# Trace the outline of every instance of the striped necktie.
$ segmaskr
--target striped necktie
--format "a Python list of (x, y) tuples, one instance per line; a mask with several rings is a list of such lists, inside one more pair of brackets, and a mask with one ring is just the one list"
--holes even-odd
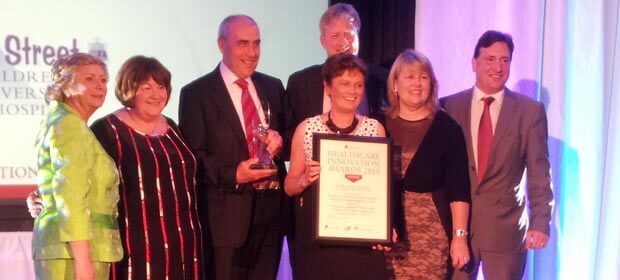
[(253, 143), (253, 127), (260, 122), (256, 106), (249, 92), (248, 87), (248, 82), (243, 79), (239, 79), (235, 82), (242, 90), (241, 100), (242, 102), (242, 109), (244, 121), (246, 136), (246, 140), (250, 157), (255, 157), (257, 154), (255, 150), (255, 146)]
[(484, 106), (483, 112), (480, 120), (478, 134), (477, 152), (478, 164), (478, 182), (481, 182), (485, 174), (487, 167), (488, 163), (488, 159), (490, 152), (492, 144), (493, 138), (493, 130), (491, 118), (490, 113), (490, 107), (491, 103), (495, 100), (493, 97), (487, 97), (483, 98)]

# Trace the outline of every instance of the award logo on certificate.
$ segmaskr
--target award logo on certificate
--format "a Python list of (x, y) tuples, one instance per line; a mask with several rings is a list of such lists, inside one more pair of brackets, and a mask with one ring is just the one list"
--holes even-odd
[(391, 242), (391, 139), (387, 138), (328, 134), (315, 134), (313, 135), (314, 159), (320, 162), (321, 169), (319, 179), (317, 184), (315, 212), (313, 216), (314, 238), (320, 242), (324, 243), (365, 246)]

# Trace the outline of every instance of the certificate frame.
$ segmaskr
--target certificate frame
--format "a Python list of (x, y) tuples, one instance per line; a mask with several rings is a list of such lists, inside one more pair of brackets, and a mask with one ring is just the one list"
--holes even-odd
[(373, 137), (331, 134), (313, 133), (313, 159), (320, 163), (321, 169), (319, 178), (316, 182), (316, 190), (312, 214), (313, 241), (323, 244), (355, 246), (368, 246), (391, 243), (392, 223), (392, 139), (384, 137)]

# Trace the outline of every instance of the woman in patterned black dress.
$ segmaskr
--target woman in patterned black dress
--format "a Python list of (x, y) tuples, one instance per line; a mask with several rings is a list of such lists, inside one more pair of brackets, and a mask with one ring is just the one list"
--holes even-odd
[(119, 227), (125, 255), (122, 261), (112, 266), (112, 279), (204, 279), (203, 256), (204, 243), (197, 210), (195, 180), (196, 161), (174, 122), (161, 114), (170, 97), (171, 74), (157, 59), (140, 56), (130, 58), (124, 63), (117, 75), (116, 96), (125, 107), (94, 122), (91, 128), (106, 151), (115, 160), (120, 176)]

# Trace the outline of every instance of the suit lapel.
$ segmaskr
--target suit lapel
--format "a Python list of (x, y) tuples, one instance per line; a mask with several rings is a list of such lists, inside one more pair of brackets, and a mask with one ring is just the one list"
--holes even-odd
[(211, 94), (209, 95), (212, 99), (212, 101), (216, 106), (213, 108), (219, 108), (223, 116), (229, 124), (235, 134), (243, 144), (246, 142), (245, 138), (245, 134), (241, 125), (241, 121), (237, 113), (223, 79), (219, 71), (219, 64), (213, 73), (215, 77), (216, 82), (212, 84)]
[(476, 165), (471, 132), (471, 107), (473, 95), (473, 88), (455, 94), (447, 98), (447, 102), (445, 103), (445, 107), (453, 119), (457, 121), (461, 128), (465, 138), (468, 157), (468, 170), (470, 179), (470, 183), (472, 194), (476, 191), (479, 184), (477, 177)]
[[(320, 86), (319, 84), (317, 92), (317, 96), (316, 100), (319, 101), (315, 103), (315, 105), (316, 107), (314, 112), (319, 112), (323, 113), (323, 107), (325, 94), (324, 93), (324, 88), (323, 81), (321, 81)], [(331, 110), (331, 105), (330, 108)]]
[(311, 90), (310, 94), (313, 95), (317, 95), (315, 96), (317, 97), (312, 99), (317, 101), (315, 102), (311, 102), (311, 106), (315, 107), (309, 112), (312, 112), (311, 116), (313, 116), (317, 114), (314, 112), (318, 112), (323, 113), (324, 93), (325, 88), (324, 90), (323, 80), (321, 72), (323, 67), (322, 63), (318, 69), (318, 73), (317, 75), (313, 75), (311, 76), (320, 78), (312, 83), (316, 85), (316, 90)]
[(475, 161), (471, 130), (471, 107), (473, 95), (473, 88), (461, 96), (462, 100), (456, 103), (463, 107), (457, 109), (460, 114), (459, 118), (463, 121), (462, 129), (466, 139), (468, 154), (470, 155), (468, 160), (469, 164), (470, 176), (472, 174), (476, 174), (476, 165)]
[(268, 89), (266, 88), (266, 84), (261, 80), (259, 76), (253, 74), (252, 78), (252, 82), (253, 82), (259, 98), (261, 104), (256, 104), (258, 108), (259, 107), (262, 108), (263, 112), (265, 112), (267, 108), (266, 107), (268, 104), (269, 100), (269, 96), (267, 95)]
[[(493, 137), (492, 147), (490, 152), (486, 174), (488, 174), (492, 171), (494, 163), (496, 162), (499, 156), (501, 156), (498, 147), (501, 142), (505, 140), (505, 136), (509, 133), (511, 129), (516, 127), (511, 123), (515, 120), (516, 104), (514, 93), (506, 89), (502, 103), (495, 130)], [(484, 181), (487, 176), (485, 175)]]

